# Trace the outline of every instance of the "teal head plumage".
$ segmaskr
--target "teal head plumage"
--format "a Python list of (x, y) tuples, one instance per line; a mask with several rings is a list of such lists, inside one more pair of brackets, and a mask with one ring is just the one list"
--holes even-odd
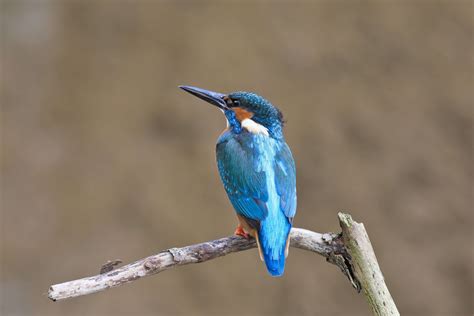
[(219, 173), (228, 197), (236, 212), (239, 222), (235, 233), (249, 239), (249, 235), (256, 238), (260, 256), (272, 276), (281, 276), (284, 272), (286, 258), (288, 254), (289, 240), (289, 235), (296, 210), (296, 174), (294, 161), (290, 150), (283, 137), (283, 117), (280, 111), (268, 101), (259, 95), (248, 92), (235, 92), (228, 94), (224, 94), (188, 86), (181, 86), (182, 89), (218, 107), (225, 115), (227, 122), (227, 127), (218, 139), (216, 147), (216, 156)]

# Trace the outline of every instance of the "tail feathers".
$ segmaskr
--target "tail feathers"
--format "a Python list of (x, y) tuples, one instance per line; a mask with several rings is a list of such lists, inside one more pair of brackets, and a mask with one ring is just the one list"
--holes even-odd
[(269, 238), (264, 234), (264, 230), (260, 230), (258, 233), (257, 241), (260, 255), (263, 255), (263, 260), (270, 275), (274, 277), (278, 277), (283, 275), (285, 268), (285, 263), (288, 252), (289, 239), (288, 237), (291, 226), (287, 227), (287, 231), (282, 233), (282, 238), (278, 238), (272, 241), (279, 241), (277, 242), (269, 242)]
[(287, 258), (289, 253), (290, 240), (290, 236), (288, 235), (285, 248), (285, 258)]
[(262, 251), (262, 247), (261, 246), (258, 232), (256, 232), (255, 235), (256, 240), (257, 244), (258, 251), (260, 258), (261, 261), (264, 261), (264, 256)]
[(276, 259), (270, 253), (266, 252), (264, 252), (264, 261), (266, 265), (267, 269), (271, 276), (275, 277), (279, 277), (283, 275), (285, 267), (285, 259), (286, 261), (285, 255), (283, 250)]

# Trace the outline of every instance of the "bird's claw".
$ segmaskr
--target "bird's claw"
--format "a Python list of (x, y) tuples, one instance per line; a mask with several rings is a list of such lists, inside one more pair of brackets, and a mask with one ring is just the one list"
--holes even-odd
[(250, 239), (250, 235), (244, 231), (244, 229), (239, 225), (236, 229), (234, 233), (234, 235), (243, 237), (244, 238), (248, 240)]

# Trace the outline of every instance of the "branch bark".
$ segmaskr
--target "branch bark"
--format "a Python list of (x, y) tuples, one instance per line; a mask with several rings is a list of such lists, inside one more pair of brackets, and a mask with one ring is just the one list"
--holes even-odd
[[(180, 248), (172, 248), (108, 272), (89, 277), (53, 285), (49, 289), (48, 296), (51, 300), (55, 301), (94, 293), (124, 284), (148, 276), (156, 274), (174, 267), (195, 263), (200, 263), (233, 253), (255, 248), (256, 244), (254, 239), (247, 240), (237, 235)], [(360, 289), (358, 282), (354, 280), (348, 262), (347, 254), (340, 234), (328, 233), (322, 234), (299, 228), (293, 228), (290, 234), (290, 246), (314, 252), (323, 256), (330, 262), (338, 266), (349, 279), (356, 289)]]
[(385, 283), (384, 278), (379, 266), (373, 249), (363, 223), (356, 223), (349, 214), (339, 213), (339, 219), (342, 230), (342, 234), (345, 246), (351, 258), (351, 264), (355, 277), (360, 283), (368, 303), (371, 308), (374, 315), (387, 316), (400, 315), (387, 287)]
[[(342, 230), (341, 234), (329, 233), (323, 234), (299, 228), (292, 228), (290, 235), (290, 246), (314, 252), (325, 257), (327, 261), (339, 267), (344, 274), (359, 293), (362, 288), (374, 315), (399, 315), (398, 311), (385, 283), (367, 234), (363, 225), (353, 221), (350, 215), (339, 212), (339, 220)], [(114, 287), (179, 266), (207, 261), (233, 253), (255, 248), (256, 244), (254, 239), (247, 240), (236, 235), (180, 248), (172, 248), (113, 270), (120, 260), (108, 261), (101, 269), (101, 273), (97, 275), (54, 285), (49, 288), (48, 297), (54, 301), (95, 293)]]

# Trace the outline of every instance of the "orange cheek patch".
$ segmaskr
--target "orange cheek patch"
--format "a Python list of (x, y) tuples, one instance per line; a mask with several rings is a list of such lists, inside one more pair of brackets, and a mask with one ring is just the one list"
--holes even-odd
[(236, 116), (236, 118), (241, 122), (246, 119), (250, 119), (253, 115), (254, 114), (244, 109), (237, 107), (231, 109), (235, 112)]

